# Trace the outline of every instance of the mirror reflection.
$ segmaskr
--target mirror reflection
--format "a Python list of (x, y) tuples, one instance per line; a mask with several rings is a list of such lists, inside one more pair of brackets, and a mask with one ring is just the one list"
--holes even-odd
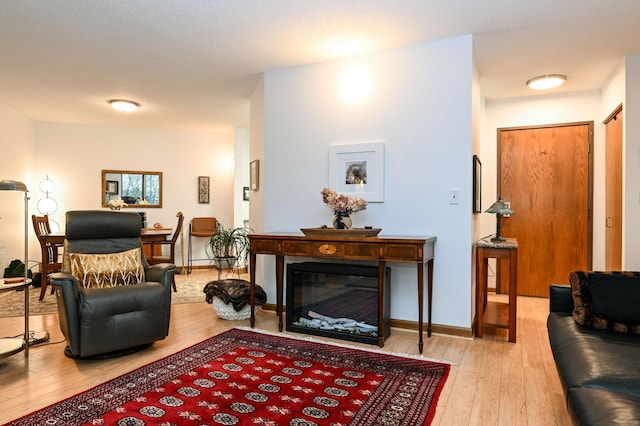
[(131, 171), (109, 170), (102, 170), (102, 207), (109, 207), (108, 203), (112, 200), (122, 199), (127, 205), (127, 207), (144, 208), (157, 208), (162, 207), (162, 172)]

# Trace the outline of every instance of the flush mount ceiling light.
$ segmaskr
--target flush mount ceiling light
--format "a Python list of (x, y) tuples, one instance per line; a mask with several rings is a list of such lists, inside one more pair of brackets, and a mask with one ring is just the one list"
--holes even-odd
[(139, 103), (132, 101), (116, 99), (108, 100), (108, 102), (112, 108), (120, 112), (132, 112), (136, 110), (140, 105)]
[(566, 75), (558, 74), (549, 74), (535, 77), (530, 79), (526, 82), (526, 86), (534, 90), (545, 90), (557, 87), (565, 83), (567, 79)]

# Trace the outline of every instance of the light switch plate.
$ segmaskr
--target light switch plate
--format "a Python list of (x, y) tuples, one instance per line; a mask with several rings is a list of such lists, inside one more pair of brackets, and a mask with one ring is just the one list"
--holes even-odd
[(454, 205), (460, 204), (459, 203), (459, 190), (457, 189), (450, 189), (449, 192), (449, 204)]

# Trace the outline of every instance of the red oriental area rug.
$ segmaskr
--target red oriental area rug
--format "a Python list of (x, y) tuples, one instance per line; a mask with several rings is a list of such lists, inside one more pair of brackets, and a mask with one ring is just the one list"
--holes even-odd
[(396, 356), (340, 345), (329, 344), (240, 329), (233, 329), (77, 395), (14, 421), (9, 425), (167, 425), (412, 425), (429, 424), (433, 418), (437, 401), (450, 369), (450, 365), (417, 358)]

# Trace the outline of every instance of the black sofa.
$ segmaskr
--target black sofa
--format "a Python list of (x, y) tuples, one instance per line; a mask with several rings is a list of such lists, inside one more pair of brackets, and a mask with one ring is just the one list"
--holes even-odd
[(550, 312), (547, 323), (550, 344), (566, 399), (567, 410), (575, 425), (640, 425), (640, 325), (640, 273), (626, 272), (591, 272), (577, 271), (570, 274), (570, 286), (552, 285), (550, 289)]

